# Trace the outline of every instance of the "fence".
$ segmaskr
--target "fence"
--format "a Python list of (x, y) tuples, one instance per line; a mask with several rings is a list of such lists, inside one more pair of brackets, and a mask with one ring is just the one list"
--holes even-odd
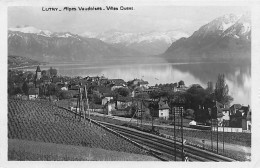
[[(243, 128), (238, 128), (228, 127), (224, 127), (224, 132), (243, 132), (242, 129)], [(223, 127), (218, 127), (218, 132), (223, 132)], [(217, 127), (212, 127), (212, 131), (217, 131)]]

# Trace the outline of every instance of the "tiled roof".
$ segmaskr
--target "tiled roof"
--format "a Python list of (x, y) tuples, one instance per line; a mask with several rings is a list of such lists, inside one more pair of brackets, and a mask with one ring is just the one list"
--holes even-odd
[(230, 108), (240, 109), (242, 106), (239, 104), (233, 104)]
[(167, 103), (163, 104), (159, 104), (159, 110), (168, 109), (169, 109), (169, 107)]

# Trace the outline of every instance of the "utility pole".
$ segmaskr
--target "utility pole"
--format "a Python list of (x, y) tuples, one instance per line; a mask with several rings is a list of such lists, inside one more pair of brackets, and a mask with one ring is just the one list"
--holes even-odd
[(79, 103), (79, 98), (77, 98), (76, 110), (75, 115), (75, 120), (77, 116), (78, 107)]
[(176, 162), (176, 115), (175, 117), (176, 113), (176, 109), (174, 107), (174, 148), (175, 160)]
[(184, 155), (184, 147), (183, 134), (183, 109), (181, 109), (181, 132), (182, 146), (182, 161), (184, 161), (185, 160)]
[(79, 86), (79, 122), (81, 119), (82, 105), (82, 98), (81, 89)]
[(213, 126), (212, 123), (213, 125), (212, 118), (212, 113), (211, 115), (211, 149), (213, 152)]
[(141, 98), (141, 126), (142, 128), (142, 124), (143, 112), (143, 103), (142, 105), (143, 101)]
[[(84, 89), (86, 100), (88, 99), (87, 96), (87, 91), (86, 86), (85, 84)], [(86, 119), (86, 110), (84, 110), (84, 119)], [(84, 109), (84, 106), (83, 107)]]
[(225, 120), (223, 118), (223, 155), (224, 153), (224, 130), (225, 124)]
[(86, 91), (87, 104), (88, 117), (90, 122), (88, 123), (91, 125), (90, 113), (89, 106), (89, 102), (87, 97), (87, 93)]
[(218, 120), (216, 118), (217, 126), (217, 154), (218, 152)]

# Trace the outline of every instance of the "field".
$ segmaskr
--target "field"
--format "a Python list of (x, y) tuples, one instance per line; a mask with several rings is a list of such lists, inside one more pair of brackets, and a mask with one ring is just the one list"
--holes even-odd
[(73, 145), (93, 148), (97, 148), (114, 151), (132, 153), (144, 155), (147, 155), (145, 151), (139, 148), (131, 143), (100, 127), (92, 123), (91, 125), (86, 121), (75, 119), (73, 114), (71, 114), (66, 111), (52, 105), (48, 102), (42, 101), (30, 101), (16, 100), (8, 99), (8, 138), (11, 139), (27, 140), (30, 141), (52, 143), (60, 144)]
[(9, 160), (22, 160), (27, 161), (25, 160), (36, 161), (67, 161), (71, 160), (76, 161), (145, 161), (157, 161), (157, 159), (153, 157), (145, 155), (134, 154), (130, 153), (113, 151), (97, 148), (83, 147), (79, 146), (67, 145), (51, 143), (39, 142), (13, 139), (9, 139), (8, 142), (9, 147), (8, 150), (8, 156)]

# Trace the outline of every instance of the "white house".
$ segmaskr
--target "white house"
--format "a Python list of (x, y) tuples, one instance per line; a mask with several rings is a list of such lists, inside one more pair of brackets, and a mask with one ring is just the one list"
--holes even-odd
[(164, 118), (162, 119), (168, 120), (169, 118), (169, 107), (167, 103), (168, 102), (165, 102), (161, 100), (160, 101), (158, 104), (159, 104), (159, 118)]
[(115, 103), (114, 102), (112, 103), (108, 102), (107, 105), (107, 115), (112, 115), (111, 111), (114, 110), (115, 110)]
[(30, 100), (34, 100), (38, 98), (39, 94), (39, 88), (30, 88), (28, 92), (29, 101)]
[(60, 90), (64, 90), (67, 91), (68, 89), (69, 88), (65, 86), (60, 88), (62, 89)]

